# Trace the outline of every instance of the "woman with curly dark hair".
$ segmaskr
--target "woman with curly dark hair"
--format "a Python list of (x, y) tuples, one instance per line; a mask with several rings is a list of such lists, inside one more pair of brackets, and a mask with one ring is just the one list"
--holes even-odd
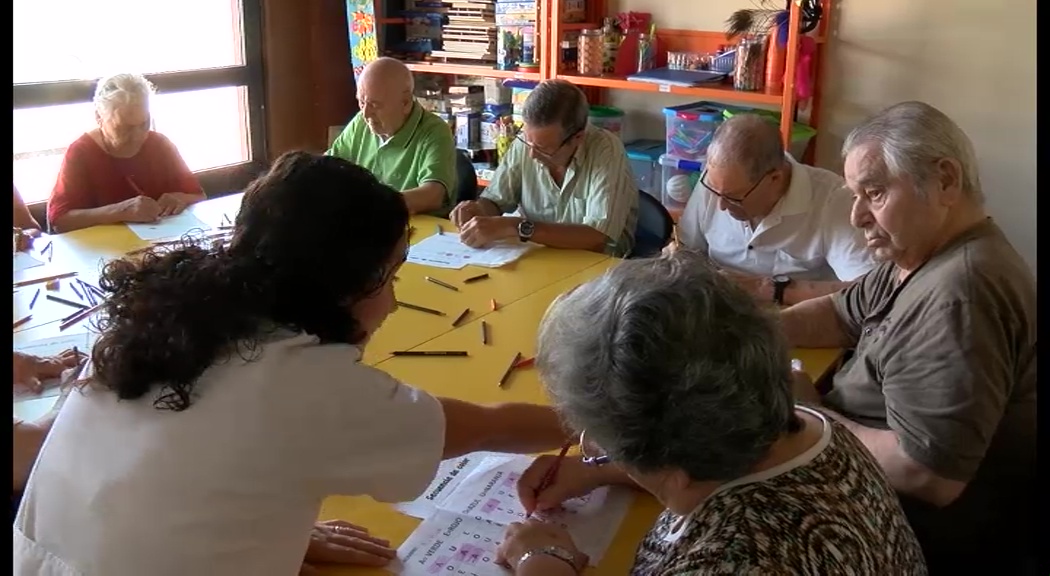
[(411, 500), (427, 488), (440, 460), (478, 450), (532, 452), (553, 449), (565, 439), (559, 420), (550, 408), (524, 404), (481, 406), (428, 395), (360, 362), (362, 347), (396, 305), (392, 280), (406, 256), (408, 213), (401, 195), (360, 167), (338, 158), (295, 152), (283, 156), (246, 190), (229, 249), (191, 245), (108, 264), (100, 284), (109, 294), (93, 354), (94, 380), (69, 398), (37, 461), (15, 523), (15, 573), (134, 575), (239, 574), (292, 576), (304, 561), (342, 558), (381, 566), (394, 555), (388, 544), (347, 523), (311, 529), (326, 495), (366, 495), (387, 502)]

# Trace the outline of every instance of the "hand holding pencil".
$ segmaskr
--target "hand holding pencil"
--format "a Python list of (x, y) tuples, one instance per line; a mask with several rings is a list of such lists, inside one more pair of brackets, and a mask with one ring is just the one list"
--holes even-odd
[(558, 509), (564, 501), (583, 496), (606, 484), (605, 476), (601, 469), (584, 465), (578, 457), (559, 457), (562, 455), (540, 455), (519, 478), (517, 487), (519, 499), (528, 515)]

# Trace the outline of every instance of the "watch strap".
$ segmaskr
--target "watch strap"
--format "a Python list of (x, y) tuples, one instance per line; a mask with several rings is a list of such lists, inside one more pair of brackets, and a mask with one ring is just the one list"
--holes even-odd
[(783, 305), (784, 299), (784, 293), (787, 286), (788, 282), (772, 280), (773, 286), (773, 301), (778, 305)]
[(564, 548), (557, 546), (546, 546), (530, 550), (524, 553), (517, 564), (516, 570), (519, 570), (531, 557), (542, 555), (553, 557), (563, 561), (572, 567), (573, 571), (578, 573), (580, 569), (577, 565), (576, 555)]

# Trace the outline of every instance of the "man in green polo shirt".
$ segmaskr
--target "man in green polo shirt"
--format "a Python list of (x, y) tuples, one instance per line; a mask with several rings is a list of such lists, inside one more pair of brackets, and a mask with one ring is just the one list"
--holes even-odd
[(401, 61), (384, 57), (373, 61), (365, 67), (357, 83), (357, 93), (360, 111), (335, 140), (326, 154), (346, 159), (372, 171), (379, 180), (403, 193), (409, 210), (412, 214), (425, 213), (445, 218), (450, 210), (456, 189), (456, 151), (452, 131), (443, 120), (422, 108), (413, 97), (414, 82), (411, 72)]

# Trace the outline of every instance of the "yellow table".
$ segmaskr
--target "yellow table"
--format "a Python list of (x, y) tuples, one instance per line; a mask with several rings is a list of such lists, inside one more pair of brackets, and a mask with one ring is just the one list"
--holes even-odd
[[(530, 358), (535, 352), (537, 328), (550, 303), (563, 292), (598, 276), (619, 261), (611, 260), (601, 262), (484, 317), (489, 327), (490, 345), (481, 344), (479, 317), (416, 348), (422, 350), (466, 350), (470, 357), (396, 357), (379, 362), (376, 366), (401, 380), (439, 396), (447, 396), (480, 403), (515, 401), (519, 402), (548, 403), (536, 371), (532, 368), (515, 371), (502, 389), (497, 384), (516, 352)], [(378, 536), (389, 539), (395, 546), (404, 540), (421, 521), (401, 514), (392, 507), (363, 496), (354, 497), (334, 496), (325, 501), (321, 514), (322, 519), (340, 518), (367, 526)], [(590, 568), (587, 575), (625, 575), (632, 564), (637, 545), (663, 508), (651, 495), (639, 493), (614, 540), (599, 566)], [(808, 373), (817, 381), (841, 355), (838, 350), (795, 350), (793, 357), (800, 359)], [(329, 574), (383, 574), (383, 570), (358, 568), (332, 568)]]

